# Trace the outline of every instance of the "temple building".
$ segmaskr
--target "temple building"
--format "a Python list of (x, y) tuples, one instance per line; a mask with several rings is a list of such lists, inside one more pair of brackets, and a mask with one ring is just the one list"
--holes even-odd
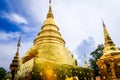
[[(49, 8), (48, 13), (46, 19), (43, 24), (41, 30), (38, 34), (38, 36), (34, 39), (34, 43), (32, 47), (26, 52), (22, 58), (20, 58), (19, 63), (19, 68), (16, 68), (19, 70), (15, 70), (18, 72), (15, 74), (15, 78), (12, 80), (95, 80), (94, 72), (92, 69), (81, 67), (80, 68), (77, 64), (76, 58), (75, 60), (72, 54), (65, 46), (65, 42), (63, 38), (62, 39), (61, 35), (59, 31), (59, 28), (56, 23), (54, 19), (54, 14), (53, 16), (51, 5), (51, 0), (49, 3)], [(14, 69), (11, 69), (11, 73), (13, 70)], [(85, 64), (87, 64), (86, 62)], [(12, 76), (12, 73), (11, 74)]]
[(104, 38), (104, 45), (103, 54), (101, 58), (97, 60), (97, 64), (99, 69), (99, 72), (101, 80), (120, 80), (120, 51), (113, 42), (109, 35), (109, 34), (103, 21)]

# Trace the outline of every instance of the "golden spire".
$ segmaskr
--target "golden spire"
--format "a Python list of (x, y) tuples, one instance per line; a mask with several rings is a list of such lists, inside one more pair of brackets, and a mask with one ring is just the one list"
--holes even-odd
[(20, 36), (18, 41), (17, 48), (16, 56), (19, 56), (19, 50), (20, 44), (21, 36)]
[(14, 59), (13, 59), (11, 64), (10, 65), (11, 75), (11, 79), (9, 80), (14, 80), (15, 76), (16, 75), (19, 68), (19, 53), (20, 41), (21, 37), (20, 36), (18, 42), (17, 47), (17, 51), (14, 57)]
[(55, 43), (56, 45), (56, 43), (64, 46), (65, 44), (65, 42), (61, 36), (60, 31), (59, 33), (59, 29), (54, 19), (54, 17), (52, 13), (51, 2), (51, 0), (49, 0), (49, 9), (46, 20), (45, 20), (43, 24), (40, 32), (39, 32), (37, 37), (34, 41), (34, 45), (36, 45), (42, 43)]
[(86, 59), (86, 54), (84, 54), (84, 68), (88, 68), (88, 65)]
[(115, 45), (110, 37), (105, 24), (104, 23), (103, 19), (102, 21), (103, 25), (104, 37), (104, 51), (103, 49), (104, 55), (114, 54), (112, 53), (115, 52), (113, 53), (117, 52), (120, 52), (119, 50)]
[(102, 20), (103, 24), (104, 33), (105, 45), (112, 44), (113, 44), (113, 42), (110, 37), (108, 32), (104, 23), (104, 20), (103, 22)]
[(49, 10), (47, 16), (47, 18), (54, 18), (52, 11), (51, 4), (51, 0), (49, 0)]

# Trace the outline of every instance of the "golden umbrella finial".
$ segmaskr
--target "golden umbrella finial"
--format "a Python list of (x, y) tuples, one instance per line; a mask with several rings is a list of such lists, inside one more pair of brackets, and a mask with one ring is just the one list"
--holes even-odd
[(49, 0), (50, 5), (51, 4), (51, 0)]
[(51, 4), (51, 0), (49, 0), (49, 10), (47, 16), (47, 18), (54, 18), (52, 11)]

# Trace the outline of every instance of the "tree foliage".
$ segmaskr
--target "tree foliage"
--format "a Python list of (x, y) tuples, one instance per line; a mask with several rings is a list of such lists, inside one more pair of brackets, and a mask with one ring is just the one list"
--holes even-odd
[(99, 59), (103, 54), (103, 49), (104, 47), (101, 43), (99, 46), (98, 44), (97, 50), (96, 48), (93, 52), (92, 51), (90, 55), (93, 57), (89, 59), (90, 65), (91, 68), (94, 69), (95, 73), (95, 76), (99, 76), (99, 73), (97, 63), (96, 65), (97, 59)]
[(6, 70), (2, 67), (0, 67), (0, 80), (3, 80), (4, 79), (6, 74)]

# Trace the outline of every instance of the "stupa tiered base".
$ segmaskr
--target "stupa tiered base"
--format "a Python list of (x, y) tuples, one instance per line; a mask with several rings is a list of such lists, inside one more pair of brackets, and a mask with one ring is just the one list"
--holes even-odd
[(64, 64), (62, 64), (57, 62), (44, 59), (41, 59), (36, 57), (28, 61), (23, 64), (22, 65), (20, 70), (19, 71), (17, 77), (16, 75), (16, 80), (66, 80), (67, 77), (76, 77), (80, 80), (95, 80), (94, 75), (94, 71), (90, 69), (81, 67), (75, 66)]

